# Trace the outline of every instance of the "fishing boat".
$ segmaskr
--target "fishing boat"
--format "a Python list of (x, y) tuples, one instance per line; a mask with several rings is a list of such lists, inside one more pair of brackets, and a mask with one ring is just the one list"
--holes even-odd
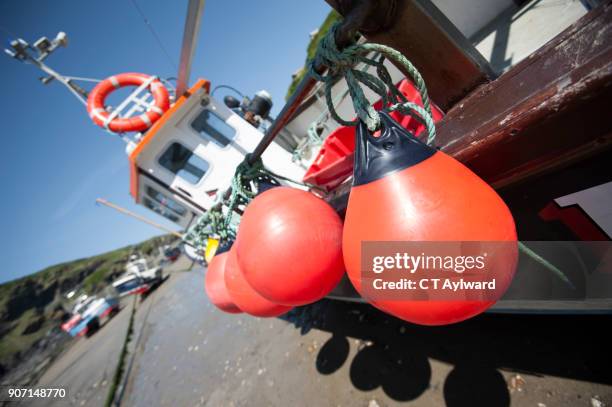
[(146, 282), (143, 278), (137, 275), (133, 274), (129, 274), (121, 277), (114, 281), (113, 280), (112, 286), (120, 297), (128, 296), (133, 295), (145, 294), (149, 292), (151, 288), (151, 284)]
[(120, 297), (142, 294), (145, 295), (153, 288), (161, 283), (163, 279), (163, 270), (161, 266), (149, 267), (147, 260), (143, 257), (133, 254), (130, 257), (125, 267), (125, 273), (112, 282), (112, 286)]
[[(512, 27), (527, 31), (524, 14), (534, 12), (533, 4), (511, 10), (512, 1), (492, 2), (483, 8), (457, 7), (454, 1), (387, 1), (363, 11), (369, 1), (327, 1), (344, 17), (343, 34), (361, 31), (362, 38), (395, 47), (415, 63), (429, 86), (438, 133), (438, 148), (462, 162), (498, 191), (512, 211), (522, 240), (579, 241), (609, 241), (612, 234), (610, 199), (612, 189), (609, 168), (612, 123), (606, 110), (612, 100), (612, 7), (609, 2), (591, 2), (574, 12), (576, 21), (530, 43), (531, 49), (525, 49), (519, 40), (505, 44), (522, 59), (509, 64), (494, 61), (495, 47), (491, 35)], [(92, 91), (84, 91), (75, 81), (48, 68), (43, 61), (54, 49), (65, 44), (64, 33), (53, 40), (41, 39), (32, 46), (22, 40), (14, 40), (8, 52), (17, 59), (35, 64), (66, 87), (85, 104), (92, 120), (105, 131), (120, 135), (125, 141), (130, 170), (130, 193), (136, 202), (186, 230), (231, 191), (232, 176), (240, 163), (261, 158), (267, 169), (288, 178), (303, 181), (317, 188), (322, 197), (341, 215), (345, 212), (352, 179), (355, 130), (335, 122), (326, 107), (323, 87), (306, 74), (276, 118), (271, 118), (272, 99), (265, 90), (241, 102), (230, 97), (220, 101), (213, 96), (214, 85), (201, 77), (188, 87), (191, 58), (197, 39), (203, 0), (189, 1), (177, 87), (154, 75), (127, 73), (113, 75), (99, 82)], [(612, 284), (598, 273), (598, 284), (583, 270), (570, 270), (570, 280), (579, 282), (581, 289), (558, 282), (549, 274), (535, 271), (537, 264), (518, 270), (513, 287), (491, 310), (502, 312), (609, 312), (612, 308)], [(404, 71), (388, 60), (384, 63), (401, 92), (411, 101), (422, 102)], [(338, 81), (331, 90), (339, 113), (346, 118), (354, 115), (346, 84)], [(328, 297), (341, 300), (364, 301), (345, 277)], [(125, 100), (112, 108), (103, 103), (109, 94), (122, 87), (136, 88)], [(116, 283), (130, 292), (143, 286), (134, 275)], [(545, 286), (550, 295), (544, 299), (527, 295), (535, 286)], [(398, 119), (405, 128), (415, 130), (420, 124), (408, 117)], [(574, 246), (575, 258), (566, 265), (582, 262), (583, 255)], [(375, 94), (365, 89), (365, 96), (376, 105)], [(545, 21), (552, 24), (557, 18), (551, 13)], [(355, 69), (375, 69), (359, 63)], [(492, 54), (488, 60), (479, 53), (488, 51)], [(195, 258), (203, 255), (187, 247)], [(38, 56), (31, 55), (32, 48), (38, 50)], [(405, 39), (421, 38), (415, 43)]]

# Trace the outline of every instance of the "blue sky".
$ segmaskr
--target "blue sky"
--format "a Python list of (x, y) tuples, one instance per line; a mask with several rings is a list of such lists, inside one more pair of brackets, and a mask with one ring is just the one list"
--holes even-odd
[[(104, 252), (160, 234), (158, 230), (106, 208), (94, 205), (96, 197), (103, 197), (169, 226), (164, 219), (134, 204), (128, 192), (128, 164), (122, 141), (93, 125), (81, 104), (59, 84), (42, 85), (37, 79), (41, 74), (34, 68), (2, 55), (0, 59), (0, 133), (3, 144), (0, 166), (2, 177), (1, 245), (2, 263), (0, 282), (16, 278), (56, 263)], [(109, 0), (101, 2), (12, 0), (0, 2), (0, 37), (4, 46), (12, 33), (32, 43), (41, 36), (54, 37), (58, 31), (65, 31), (69, 38), (69, 47), (60, 49), (46, 61), (50, 66), (67, 75), (100, 78), (123, 72), (142, 72), (166, 77), (177, 76), (173, 64), (178, 64), (187, 1), (136, 0), (161, 38), (173, 61), (162, 52), (131, 2), (126, 0)], [(215, 85), (230, 84), (249, 96), (265, 87), (275, 100), (273, 115), (281, 109), (291, 76), (304, 62), (308, 33), (320, 25), (330, 9), (324, 1), (237, 1), (207, 0), (195, 58), (192, 67), (192, 82), (198, 77), (206, 77)]]

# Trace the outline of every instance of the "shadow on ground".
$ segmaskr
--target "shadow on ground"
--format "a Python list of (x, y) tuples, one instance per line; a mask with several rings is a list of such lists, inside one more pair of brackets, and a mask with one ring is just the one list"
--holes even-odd
[(166, 274), (159, 280), (153, 284), (151, 286), (149, 290), (145, 293), (141, 294), (141, 302), (143, 302), (155, 291), (170, 278), (170, 274)]
[[(299, 307), (281, 318), (293, 324), (305, 334), (312, 328), (331, 332), (332, 336), (320, 349), (316, 361), (317, 370), (324, 375), (333, 373), (346, 363), (350, 363), (350, 378), (355, 388), (364, 391), (372, 390), (380, 386), (389, 397), (397, 401), (409, 401), (417, 398), (430, 386), (431, 372), (429, 358), (452, 364), (453, 368), (444, 381), (443, 393), (447, 406), (510, 406), (510, 396), (506, 382), (498, 369), (541, 375), (550, 375), (612, 385), (612, 376), (608, 368), (609, 347), (604, 332), (612, 320), (611, 316), (578, 316), (485, 314), (459, 324), (441, 327), (425, 327), (406, 323), (365, 304), (349, 303), (330, 300), (324, 300), (309, 306)], [(358, 353), (349, 361), (349, 338), (359, 338), (361, 342)], [(474, 404), (474, 393), (478, 393), (478, 400)]]

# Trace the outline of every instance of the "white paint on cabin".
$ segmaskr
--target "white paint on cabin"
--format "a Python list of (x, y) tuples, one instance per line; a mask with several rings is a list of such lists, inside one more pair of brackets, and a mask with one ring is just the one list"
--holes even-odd
[[(587, 10), (579, 0), (534, 0), (519, 8), (512, 4), (490, 20), (482, 20), (486, 23), (473, 33), (471, 29), (461, 30), (467, 37), (471, 39), (476, 48), (490, 63), (494, 71), (500, 73), (506, 71), (533, 53), (585, 14)], [(484, 3), (489, 1), (469, 0), (464, 0), (458, 3), (468, 1)], [(482, 13), (478, 7), (475, 11), (476, 15)], [(472, 28), (478, 27), (477, 23)]]
[(514, 2), (510, 0), (431, 0), (440, 10), (465, 36), (469, 38), (485, 26), (489, 22), (493, 20), (505, 10), (514, 6)]

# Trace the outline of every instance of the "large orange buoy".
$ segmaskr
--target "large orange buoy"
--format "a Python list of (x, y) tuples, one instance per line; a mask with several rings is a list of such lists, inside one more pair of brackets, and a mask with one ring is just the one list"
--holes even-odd
[(264, 298), (251, 287), (245, 279), (237, 261), (236, 254), (236, 246), (234, 245), (228, 254), (225, 271), (225, 281), (227, 289), (232, 300), (238, 307), (241, 310), (253, 316), (266, 317), (273, 317), (281, 315), (292, 309), (292, 307), (274, 303)]
[(208, 266), (205, 278), (205, 290), (210, 300), (216, 307), (225, 312), (230, 313), (241, 313), (242, 311), (236, 306), (231, 298), (226, 286), (225, 277), (226, 264), (229, 253), (227, 251), (220, 254), (216, 254), (211, 261)]
[(247, 207), (241, 220), (236, 247), (238, 261), (248, 283), (259, 293), (270, 301), (287, 305), (303, 305), (319, 300), (329, 293), (338, 283), (344, 273), (344, 267), (342, 255), (342, 221), (336, 212), (323, 200), (306, 191), (285, 187), (276, 187), (264, 192), (253, 199)]
[[(395, 122), (385, 113), (381, 113), (381, 134), (378, 138), (371, 135), (363, 123), (358, 126), (353, 185), (350, 195), (345, 219), (343, 242), (344, 261), (349, 278), (358, 291), (363, 295), (361, 258), (362, 241), (401, 241), (422, 242), (445, 241), (509, 241), (511, 247), (487, 266), (493, 268), (499, 279), (496, 289), (498, 298), (503, 294), (511, 282), (517, 262), (516, 231), (512, 215), (503, 201), (491, 187), (457, 160), (420, 142)], [(406, 321), (427, 325), (441, 325), (464, 320), (482, 312), (491, 306), (496, 300), (403, 300), (379, 298), (371, 301), (372, 305)]]

